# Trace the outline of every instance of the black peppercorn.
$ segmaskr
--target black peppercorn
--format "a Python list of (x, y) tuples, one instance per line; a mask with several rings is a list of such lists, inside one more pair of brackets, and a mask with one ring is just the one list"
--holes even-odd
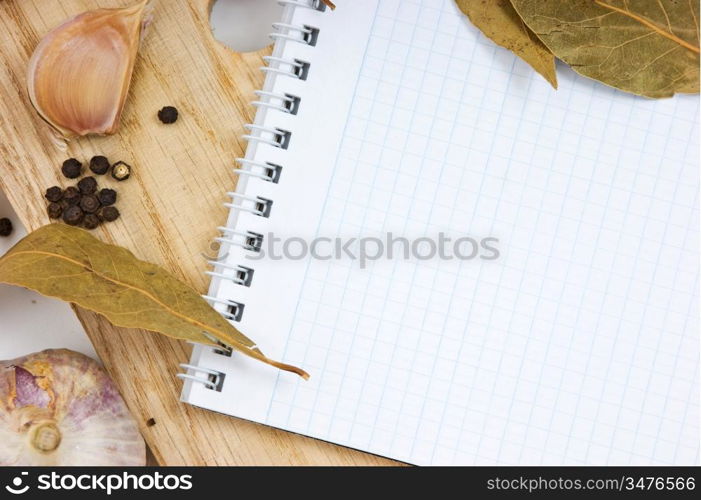
[(65, 223), (75, 226), (80, 224), (83, 221), (84, 213), (79, 206), (71, 206), (63, 212), (62, 216)]
[(108, 159), (104, 156), (94, 156), (90, 161), (89, 167), (92, 172), (97, 175), (103, 175), (107, 173), (110, 168), (110, 164)]
[(94, 213), (98, 211), (101, 207), (100, 203), (98, 199), (95, 195), (86, 195), (81, 198), (80, 204), (80, 208), (86, 213)]
[(178, 110), (172, 106), (166, 106), (161, 109), (158, 113), (158, 117), (161, 122), (165, 124), (171, 124), (177, 121), (179, 114)]
[(62, 169), (61, 169), (64, 176), (70, 179), (74, 179), (79, 177), (82, 172), (82, 163), (75, 159), (71, 158), (63, 162)]
[(48, 205), (47, 212), (50, 219), (57, 219), (61, 217), (65, 208), (59, 203), (53, 202)]
[(11, 221), (7, 218), (0, 218), (0, 236), (2, 237), (6, 237), (10, 236), (13, 231), (13, 226)]
[(100, 202), (103, 206), (108, 206), (112, 205), (116, 203), (117, 197), (117, 193), (115, 190), (107, 188), (100, 190), (98, 194), (98, 198)]
[(83, 227), (86, 229), (91, 230), (96, 229), (101, 223), (101, 222), (98, 216), (94, 214), (87, 214), (84, 219), (83, 223)]
[(90, 195), (95, 193), (97, 189), (97, 182), (94, 177), (85, 177), (78, 182), (77, 186), (80, 191), (83, 195)]
[(131, 171), (131, 166), (121, 161), (119, 161), (112, 166), (112, 177), (118, 181), (122, 181), (126, 180), (130, 177)]
[(77, 187), (70, 186), (64, 191), (63, 195), (63, 199), (71, 206), (76, 205), (80, 202), (81, 194)]
[(45, 196), (48, 201), (52, 202), (56, 202), (60, 201), (63, 197), (63, 191), (59, 186), (54, 186), (46, 190)]
[(99, 213), (99, 216), (102, 221), (111, 222), (115, 221), (120, 217), (120, 213), (117, 208), (112, 206), (108, 206), (101, 209)]

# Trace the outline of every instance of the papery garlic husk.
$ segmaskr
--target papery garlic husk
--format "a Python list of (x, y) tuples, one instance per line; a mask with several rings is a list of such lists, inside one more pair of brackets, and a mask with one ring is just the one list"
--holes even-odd
[(91, 134), (108, 135), (116, 133), (129, 88), (139, 45), (144, 30), (150, 19), (150, 1), (146, 0), (132, 6), (118, 9), (101, 9), (85, 12), (68, 20), (47, 34), (38, 45), (30, 60), (28, 70), (28, 89), (30, 100), (37, 111), (58, 133), (67, 138)]
[(77, 352), (62, 349), (44, 351), (13, 360), (0, 362), (0, 462), (1, 466), (145, 466), (145, 444), (134, 421), (112, 381), (96, 361)]

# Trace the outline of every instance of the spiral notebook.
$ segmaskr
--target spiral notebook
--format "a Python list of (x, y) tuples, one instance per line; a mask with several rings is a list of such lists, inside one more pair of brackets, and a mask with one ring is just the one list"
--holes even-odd
[[(308, 382), (224, 349), (196, 346), (184, 373), (183, 402), (414, 464), (690, 464), (699, 462), (699, 311), (698, 304), (699, 190), (698, 96), (654, 101), (627, 95), (559, 68), (560, 88), (556, 92), (524, 63), (482, 36), (458, 11), (452, 0), (339, 0), (333, 13), (314, 0), (289, 1), (272, 35), (276, 41), (249, 135), (246, 156), (238, 161), (239, 186), (229, 195), (230, 217), (221, 230), (222, 253), (209, 270), (213, 278), (207, 298), (271, 358), (302, 367), (312, 375)], [(438, 236), (495, 238), (499, 258), (463, 260), (396, 256), (360, 262), (345, 255), (332, 259), (303, 256), (303, 244), (318, 238), (385, 238), (388, 233), (414, 241)], [(273, 237), (288, 242), (288, 258), (263, 256)]]

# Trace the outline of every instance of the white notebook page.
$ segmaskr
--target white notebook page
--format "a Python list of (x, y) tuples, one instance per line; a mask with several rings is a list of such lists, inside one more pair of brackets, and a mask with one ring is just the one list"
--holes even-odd
[(699, 185), (698, 96), (655, 101), (629, 96), (559, 68), (560, 89), (555, 91), (519, 59), (487, 40), (462, 17), (451, 0), (340, 0), (337, 12), (287, 11), (287, 21), (320, 27), (318, 47), (280, 46), (276, 55), (310, 61), (309, 79), (303, 82), (284, 77), (268, 81), (268, 90), (294, 93), (302, 98), (297, 117), (271, 111), (259, 113), (257, 123), (292, 131), (289, 150), (252, 145), (247, 157), (284, 166), (279, 185), (248, 178), (241, 186), (249, 196), (263, 196), (275, 201), (269, 219), (233, 212), (229, 225), (279, 237), (384, 237), (388, 232), (411, 239), (443, 233), (453, 236), (496, 237), (501, 255), (496, 261), (377, 260), (363, 269), (353, 260), (247, 260), (245, 251), (232, 247), (226, 262), (256, 269), (250, 289), (216, 279), (209, 294), (246, 303), (240, 327), (270, 357), (301, 366), (312, 375), (307, 382), (239, 356), (224, 357), (207, 348), (195, 348), (192, 363), (227, 374), (221, 393), (186, 383), (182, 399), (199, 406), (415, 464), (684, 464), (699, 463), (698, 189)]

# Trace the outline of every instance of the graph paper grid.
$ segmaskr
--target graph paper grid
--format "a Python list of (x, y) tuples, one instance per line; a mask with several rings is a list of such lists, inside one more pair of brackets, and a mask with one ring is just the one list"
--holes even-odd
[[(449, 0), (359, 0), (341, 5), (331, 16), (343, 15), (343, 8), (374, 10), (370, 39), (355, 37), (352, 23), (333, 29), (334, 43), (362, 43), (366, 51), (353, 83), (353, 100), (342, 137), (325, 137), (323, 141), (340, 145), (332, 166), (315, 160), (311, 149), (300, 164), (287, 164), (276, 193), (296, 174), (329, 168), (325, 181), (304, 186), (305, 198), (324, 200), (321, 220), (279, 219), (288, 200), (276, 199), (269, 224), (285, 236), (361, 238), (436, 238), (442, 231), (447, 237), (498, 238), (497, 260), (383, 259), (368, 262), (364, 269), (353, 259), (255, 262), (258, 293), (280, 288), (271, 266), (300, 266), (301, 292), (289, 284), (289, 314), (295, 318), (275, 326), (275, 303), (246, 304), (246, 326), (265, 325), (282, 361), (304, 367), (313, 377), (305, 382), (281, 373), (258, 372), (239, 357), (225, 358), (202, 351), (204, 366), (228, 372), (223, 395), (194, 387), (190, 402), (288, 430), (415, 464), (699, 464), (699, 157), (698, 96), (682, 96), (655, 101), (627, 95), (558, 67), (559, 89), (555, 91), (525, 63), (479, 34)], [(310, 77), (331, 83), (343, 60), (320, 66), (313, 61)], [(304, 131), (289, 117), (297, 142)], [(315, 51), (324, 51), (324, 25)], [(314, 103), (305, 95), (302, 110)]]
[(311, 382), (298, 384), (291, 397), (274, 397), (265, 420), (269, 424), (414, 463), (649, 464), (698, 463), (698, 126), (698, 99), (681, 98), (659, 103), (628, 96), (561, 70), (557, 94), (525, 65), (469, 28), (450, 1), (380, 1), (319, 229), (317, 235), (380, 236), (388, 232), (415, 238), (444, 231), (459, 235), (499, 237), (502, 256), (497, 262), (390, 261), (373, 263), (363, 271), (352, 261), (310, 261), (284, 358), (316, 373)]

